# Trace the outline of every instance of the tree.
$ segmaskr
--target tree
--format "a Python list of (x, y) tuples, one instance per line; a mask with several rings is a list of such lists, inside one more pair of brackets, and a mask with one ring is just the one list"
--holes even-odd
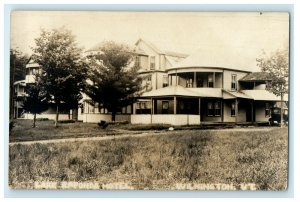
[(258, 65), (261, 69), (264, 73), (265, 72), (269, 73), (272, 79), (271, 81), (267, 83), (267, 90), (268, 90), (276, 95), (281, 97), (281, 121), (280, 125), (283, 126), (283, 109), (284, 95), (288, 93), (288, 87), (289, 65), (289, 53), (287, 48), (282, 50), (278, 50), (270, 55), (271, 56), (266, 56), (266, 54), (264, 54), (265, 56), (261, 58), (257, 59)]
[(34, 115), (33, 122), (33, 128), (37, 127), (36, 126), (36, 114), (39, 114), (44, 111), (47, 110), (48, 106), (47, 100), (42, 95), (40, 88), (38, 84), (32, 84), (28, 86), (26, 86), (26, 94), (27, 94), (24, 99), (23, 106), (24, 111), (30, 113), (31, 113)]
[(14, 117), (13, 116), (13, 105), (14, 93), (13, 95), (14, 89), (14, 82), (16, 81), (25, 79), (26, 72), (26, 68), (25, 67), (28, 60), (28, 56), (24, 54), (17, 49), (10, 49), (10, 118)]
[(133, 52), (128, 46), (110, 41), (102, 43), (99, 47), (100, 54), (88, 57), (90, 69), (89, 70), (88, 77), (89, 81), (86, 88), (86, 94), (95, 102), (107, 109), (112, 115), (112, 121), (115, 121), (115, 114), (123, 107), (125, 107), (135, 102), (137, 96), (141, 90), (141, 79), (138, 75), (138, 66), (134, 65), (134, 58), (135, 54)]
[(78, 107), (78, 102), (82, 97), (80, 92), (82, 91), (85, 85), (86, 75), (86, 65), (81, 59), (81, 49), (78, 48), (75, 42), (75, 38), (70, 31), (63, 28), (59, 29), (54, 29), (50, 31), (42, 30), (40, 36), (35, 39), (36, 47), (33, 49), (34, 53), (32, 57), (34, 61), (41, 65), (40, 86), (40, 90), (49, 103), (55, 104), (56, 108), (55, 126), (57, 126), (60, 108), (65, 105), (70, 109), (74, 109)]

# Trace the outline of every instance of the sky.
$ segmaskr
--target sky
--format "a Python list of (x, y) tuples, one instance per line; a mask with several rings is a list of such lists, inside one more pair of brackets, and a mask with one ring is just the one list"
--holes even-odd
[(13, 11), (11, 14), (11, 48), (17, 48), (24, 53), (31, 54), (31, 47), (35, 47), (34, 39), (39, 36), (41, 28), (48, 29), (64, 27), (72, 31), (76, 38), (78, 45), (86, 50), (105, 40), (112, 40), (133, 45), (139, 38), (146, 39), (162, 49), (170, 51), (175, 51), (183, 53), (191, 54), (199, 49), (219, 47), (231, 49), (239, 49), (244, 51), (248, 55), (254, 59), (261, 55), (262, 51), (269, 52), (288, 47), (289, 41), (289, 17), (288, 13), (256, 12), (191, 12), (99, 12), (91, 11), (87, 12), (77, 11)]

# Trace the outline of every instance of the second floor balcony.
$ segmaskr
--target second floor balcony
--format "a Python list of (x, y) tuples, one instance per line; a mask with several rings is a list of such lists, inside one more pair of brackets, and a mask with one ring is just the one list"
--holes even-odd
[(185, 72), (183, 73), (172, 73), (168, 75), (168, 81), (170, 86), (174, 86), (179, 85), (186, 88), (223, 88), (223, 73), (221, 72)]

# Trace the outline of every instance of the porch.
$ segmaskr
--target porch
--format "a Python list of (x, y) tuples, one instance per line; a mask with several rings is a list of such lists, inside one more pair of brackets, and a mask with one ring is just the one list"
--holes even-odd
[(133, 114), (131, 117), (131, 123), (144, 124), (152, 124), (156, 123), (176, 125), (197, 125), (203, 123), (253, 123), (255, 120), (255, 108), (254, 100), (241, 93), (235, 92), (228, 92), (218, 88), (185, 88), (181, 86), (171, 86), (144, 93), (137, 103), (134, 104), (133, 109)]

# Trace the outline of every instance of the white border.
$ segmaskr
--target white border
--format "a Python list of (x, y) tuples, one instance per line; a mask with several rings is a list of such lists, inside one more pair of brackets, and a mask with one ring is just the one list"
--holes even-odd
[[(294, 86), (299, 86), (299, 82), (298, 75), (300, 75), (299, 68), (300, 68), (299, 61), (299, 38), (295, 36), (300, 36), (299, 29), (299, 8), (300, 6), (298, 0), (255, 0), (249, 1), (233, 0), (229, 1), (213, 0), (209, 1), (183, 0), (172, 0), (171, 4), (207, 3), (212, 4), (254, 4), (294, 4), (294, 68), (294, 75), (291, 75), (291, 82), (293, 82)], [(244, 198), (243, 201), (299, 201), (299, 191), (297, 192), (299, 188), (299, 175), (297, 171), (300, 171), (299, 164), (299, 137), (298, 130), (299, 117), (296, 115), (299, 110), (299, 105), (297, 104), (299, 96), (299, 90), (291, 92), (294, 97), (294, 112), (295, 116), (294, 139), (295, 146), (294, 155), (294, 186), (295, 190), (294, 194), (294, 198), (274, 199), (258, 199), (252, 198), (248, 199)], [(60, 4), (75, 3), (74, 1), (70, 2), (70, 0), (48, 0), (44, 1), (32, 0), (6, 0), (2, 1), (0, 21), (2, 29), (3, 31), (4, 23), (3, 15), (4, 11), (4, 4)], [(0, 82), (1, 95), (0, 102), (0, 114), (4, 114), (4, 76), (4, 68), (9, 68), (4, 66), (4, 52), (3, 48), (4, 40), (4, 34), (2, 30), (1, 35), (1, 40), (0, 59), (1, 63)], [(138, 0), (125, 1), (119, 0), (105, 0), (101, 2), (94, 0), (78, 0), (76, 3), (89, 4), (105, 3), (106, 4), (141, 4)], [(0, 166), (1, 178), (0, 186), (1, 194), (1, 198), (4, 198), (3, 190), (4, 190), (3, 184), (4, 180), (3, 175), (4, 171), (3, 166)], [(163, 4), (168, 3), (168, 1), (156, 0), (144, 0), (142, 4), (155, 3), (156, 4)], [(3, 163), (4, 151), (4, 145), (3, 138), (1, 138), (0, 153), (0, 159)], [(234, 198), (234, 199), (229, 198), (221, 199), (211, 199), (204, 199), (210, 201), (240, 201), (241, 199)], [(40, 199), (30, 199), (28, 198), (21, 201), (40, 201)], [(4, 127), (3, 116), (0, 123), (0, 128), (3, 129)], [(184, 199), (180, 198), (178, 199), (170, 199), (173, 201), (181, 201)], [(45, 199), (44, 197), (43, 201), (58, 200), (58, 199)], [(140, 199), (125, 199), (132, 201), (140, 201)], [(116, 201), (115, 199), (105, 199), (105, 201)], [(198, 201), (202, 199), (188, 199), (192, 201)], [(82, 201), (82, 199), (72, 199), (72, 201)], [(158, 200), (150, 198), (145, 200), (146, 201)], [(14, 201), (19, 199), (6, 199), (6, 200)], [(92, 201), (100, 199), (88, 199)], [(99, 197), (101, 197), (101, 193), (99, 191)], [(216, 191), (216, 197), (218, 197), (218, 193)], [(113, 191), (111, 195), (115, 195)], [(118, 199), (119, 202), (122, 199)], [(161, 201), (166, 199), (160, 199)], [(67, 199), (59, 199), (63, 200)]]

